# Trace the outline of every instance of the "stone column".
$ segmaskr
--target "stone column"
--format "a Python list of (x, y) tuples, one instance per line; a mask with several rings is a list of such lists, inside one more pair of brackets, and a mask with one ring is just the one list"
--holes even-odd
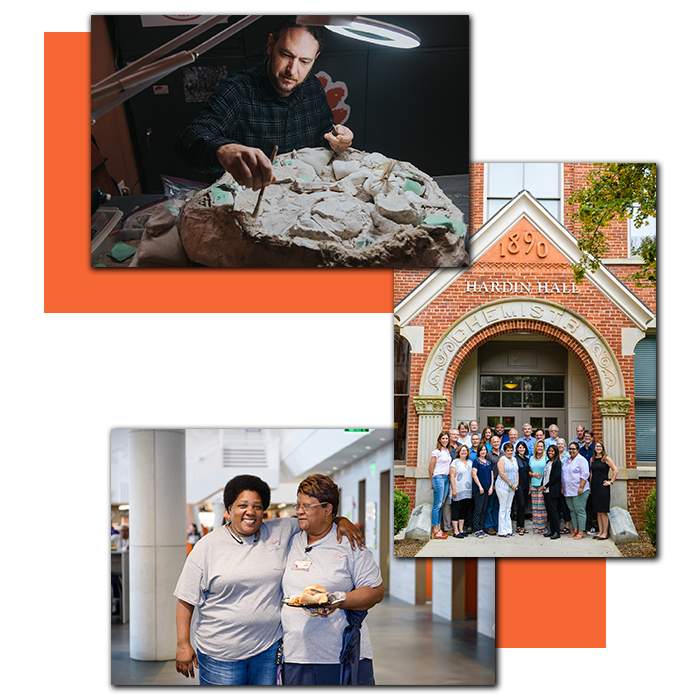
[(438, 435), (443, 429), (443, 418), (447, 403), (447, 398), (440, 396), (416, 396), (413, 400), (415, 408), (419, 418), (417, 460), (415, 472), (416, 480), (416, 490), (415, 503), (417, 507), (423, 503), (433, 505), (433, 496), (429, 481), (429, 472), (428, 467), (432, 452), (435, 448)]
[(217, 529), (222, 526), (223, 519), (225, 515), (226, 511), (225, 507), (223, 503), (223, 493), (219, 495), (217, 495), (213, 505), (214, 519), (212, 530)]
[(186, 558), (186, 533), (185, 430), (130, 430), (128, 437), (129, 448), (130, 562), (131, 575), (130, 588), (131, 615), (130, 620), (130, 657), (136, 660), (155, 661), (175, 659), (176, 649), (176, 600), (173, 593)]
[(623, 397), (599, 398), (598, 402), (602, 418), (603, 441), (607, 453), (620, 471), (611, 492), (611, 507), (616, 506), (628, 509), (627, 494), (627, 480), (639, 478), (637, 470), (627, 469), (626, 458), (626, 416), (629, 411), (631, 400)]

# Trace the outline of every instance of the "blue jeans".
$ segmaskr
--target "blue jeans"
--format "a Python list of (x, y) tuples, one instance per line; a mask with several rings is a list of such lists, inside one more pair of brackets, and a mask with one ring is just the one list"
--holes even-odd
[(434, 499), (431, 518), (431, 523), (433, 527), (441, 526), (441, 511), (448, 492), (449, 484), (449, 475), (438, 475), (432, 477), (432, 482), (434, 495)]
[(199, 685), (276, 685), (276, 657), (279, 643), (274, 643), (269, 649), (257, 655), (244, 660), (236, 661), (220, 661), (207, 656), (200, 651), (196, 651), (199, 665)]

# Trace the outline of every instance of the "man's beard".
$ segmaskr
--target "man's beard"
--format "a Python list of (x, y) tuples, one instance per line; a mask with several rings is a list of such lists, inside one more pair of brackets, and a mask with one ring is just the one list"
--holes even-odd
[(285, 84), (276, 76), (272, 75), (269, 64), (268, 65), (267, 74), (270, 81), (275, 89), (286, 94), (290, 94), (304, 82), (310, 75), (311, 71), (300, 81), (296, 81), (290, 85)]

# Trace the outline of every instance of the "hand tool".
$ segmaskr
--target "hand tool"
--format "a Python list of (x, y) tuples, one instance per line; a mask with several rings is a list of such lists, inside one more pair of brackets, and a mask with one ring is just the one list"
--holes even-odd
[[(263, 186), (260, 191), (260, 193), (254, 210), (252, 214), (253, 218), (258, 218), (261, 201), (265, 190), (265, 186)], [(278, 151), (278, 146), (276, 145), (273, 150), (272, 155), (270, 161), (273, 165)]]

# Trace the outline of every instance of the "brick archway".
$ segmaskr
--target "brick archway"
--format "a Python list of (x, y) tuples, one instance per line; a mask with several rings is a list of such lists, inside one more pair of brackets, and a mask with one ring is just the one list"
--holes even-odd
[[(602, 395), (600, 379), (595, 366), (589, 354), (583, 346), (570, 335), (558, 328), (542, 323), (520, 320), (498, 323), (477, 333), (464, 343), (451, 362), (446, 372), (443, 388), (443, 396), (449, 397), (453, 396), (455, 384), (464, 363), (470, 355), (487, 342), (500, 336), (518, 332), (525, 332), (540, 335), (544, 338), (555, 341), (574, 355), (584, 369), (591, 391), (592, 430), (598, 434), (601, 428), (601, 417), (598, 405), (598, 400)], [(448, 400), (444, 415), (447, 423), (452, 424), (452, 401)]]
[(467, 356), (481, 344), (499, 335), (521, 331), (539, 334), (559, 342), (575, 355), (583, 367), (595, 392), (594, 398), (625, 397), (625, 389), (623, 375), (616, 358), (604, 337), (579, 314), (559, 304), (531, 298), (517, 297), (490, 302), (471, 311), (455, 322), (435, 345), (431, 351), (422, 374), (419, 394), (424, 397), (451, 396), (457, 374)]

